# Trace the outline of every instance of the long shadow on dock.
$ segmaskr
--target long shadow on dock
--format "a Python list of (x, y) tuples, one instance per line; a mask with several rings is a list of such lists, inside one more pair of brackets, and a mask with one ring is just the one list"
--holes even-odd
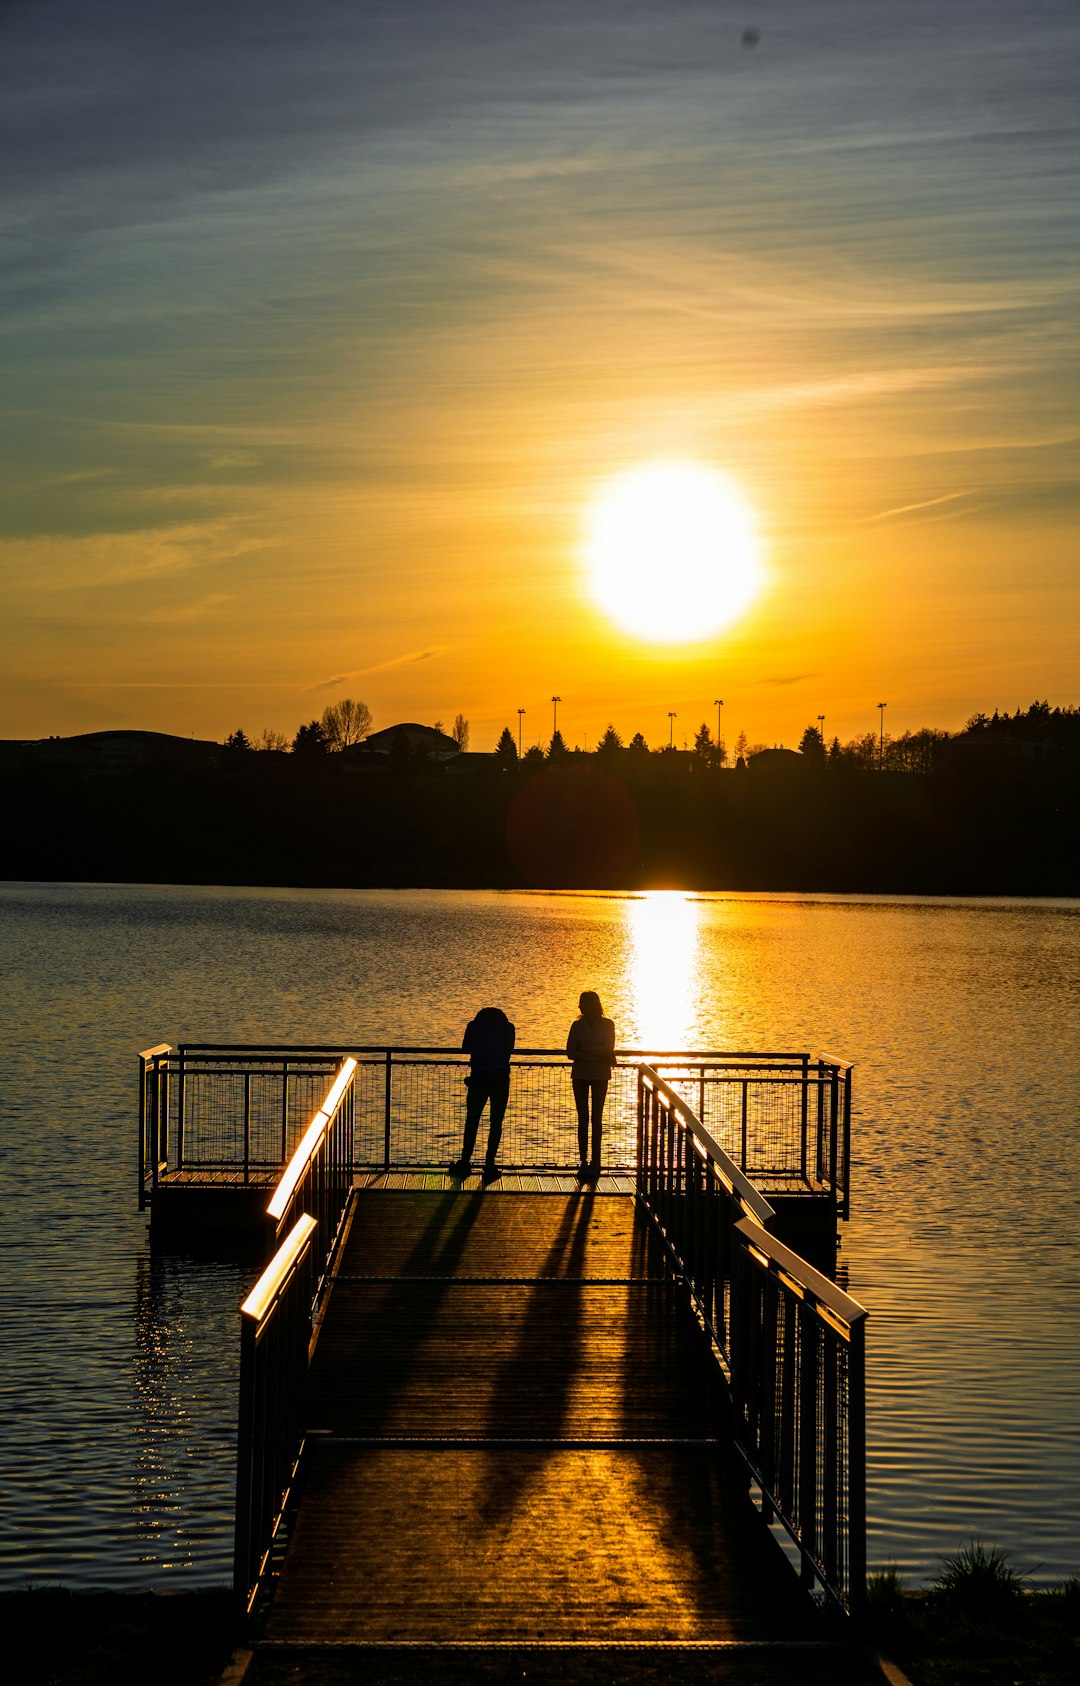
[[(414, 1647), (412, 1668), (363, 1678), (416, 1678), (432, 1645), (488, 1658), (490, 1647), (650, 1645), (797, 1647), (787, 1679), (813, 1680), (807, 1661), (830, 1634), (752, 1506), (727, 1445), (723, 1385), (661, 1252), (629, 1197), (371, 1192), (361, 1196), (314, 1360), (309, 1419), (314, 1436), (303, 1500), (260, 1651), (260, 1668), (275, 1656), (345, 1658), (340, 1646), (389, 1659), (392, 1647)], [(279, 1678), (345, 1680), (353, 1676), (299, 1672)], [(828, 1677), (835, 1685), (864, 1677), (837, 1671), (835, 1656)], [(728, 1679), (781, 1679), (761, 1671)]]

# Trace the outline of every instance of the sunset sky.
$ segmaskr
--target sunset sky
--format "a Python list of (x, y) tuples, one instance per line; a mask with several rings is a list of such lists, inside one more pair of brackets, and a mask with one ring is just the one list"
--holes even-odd
[[(692, 734), (722, 696), (725, 737), (794, 744), (819, 713), (842, 739), (886, 725), (959, 727), (973, 710), (1080, 701), (1080, 7), (1072, 0), (746, 0), (746, 4), (559, 0), (5, 0), (0, 15), (3, 486), (0, 490), (1, 737), (140, 727), (219, 739), (234, 728), (294, 730), (343, 694), (367, 700), (378, 726), (468, 716), (474, 749), (488, 749), (524, 707), (524, 742), (550, 737), (554, 693), (567, 742), (593, 745), (608, 721), (657, 745)], [(587, 511), (607, 479), (653, 461), (705, 463), (731, 477), (757, 516), (765, 585), (742, 619), (705, 639), (663, 647), (616, 629), (586, 593), (581, 546)]]

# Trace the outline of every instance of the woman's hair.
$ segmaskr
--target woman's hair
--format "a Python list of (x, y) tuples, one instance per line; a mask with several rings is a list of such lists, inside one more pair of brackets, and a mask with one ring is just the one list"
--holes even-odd
[(581, 1017), (592, 1023), (603, 1017), (603, 1007), (599, 995), (595, 991), (587, 990), (582, 992), (579, 998), (579, 1008)]

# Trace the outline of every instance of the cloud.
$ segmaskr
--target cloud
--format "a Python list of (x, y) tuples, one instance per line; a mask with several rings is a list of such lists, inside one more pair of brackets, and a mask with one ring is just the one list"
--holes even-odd
[(259, 465), (260, 460), (256, 454), (249, 450), (241, 450), (237, 449), (203, 453), (203, 459), (207, 467), (213, 471), (241, 468), (253, 468)]
[(355, 679), (401, 667), (421, 663), (438, 657), (448, 652), (452, 646), (446, 645), (437, 645), (420, 650), (408, 652), (362, 668), (348, 671), (318, 682), (307, 688), (309, 693), (331, 690)]
[(973, 491), (963, 490), (946, 494), (933, 498), (888, 509), (867, 518), (868, 523), (886, 521), (974, 496)]
[(73, 537), (46, 535), (0, 542), (0, 577), (6, 584), (9, 598), (26, 599), (26, 581), (33, 581), (33, 596), (139, 585), (217, 568), (263, 545), (261, 541), (241, 530), (238, 522), (197, 523), (123, 533), (113, 532)]

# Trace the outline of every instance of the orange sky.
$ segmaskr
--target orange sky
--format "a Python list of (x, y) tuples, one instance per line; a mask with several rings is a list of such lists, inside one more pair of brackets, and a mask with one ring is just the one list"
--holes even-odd
[[(726, 13), (690, 5), (566, 7), (402, 4), (391, 17), (331, 5), (195, 8), (205, 36), (181, 42), (133, 0), (111, 11), (106, 36), (74, 5), (61, 57), (32, 9), (8, 26), (14, 143), (29, 162), (3, 207), (16, 261), (7, 287), (6, 488), (0, 500), (0, 587), (4, 632), (0, 735), (22, 737), (131, 725), (207, 737), (295, 728), (342, 694), (366, 699), (379, 726), (465, 714), (481, 750), (524, 708), (524, 742), (550, 736), (553, 692), (567, 742), (592, 745), (608, 722), (657, 744), (691, 735), (723, 696), (725, 736), (791, 744), (824, 712), (828, 736), (888, 728), (957, 727), (975, 710), (1078, 701), (1077, 182), (1070, 65), (1080, 41), (1075, 7), (848, 5), (766, 7), (752, 49)], [(580, 551), (583, 515), (604, 478), (658, 457), (702, 461), (732, 474), (756, 509), (765, 542), (766, 589), (740, 623), (697, 644), (656, 649), (616, 633), (585, 595)]]

